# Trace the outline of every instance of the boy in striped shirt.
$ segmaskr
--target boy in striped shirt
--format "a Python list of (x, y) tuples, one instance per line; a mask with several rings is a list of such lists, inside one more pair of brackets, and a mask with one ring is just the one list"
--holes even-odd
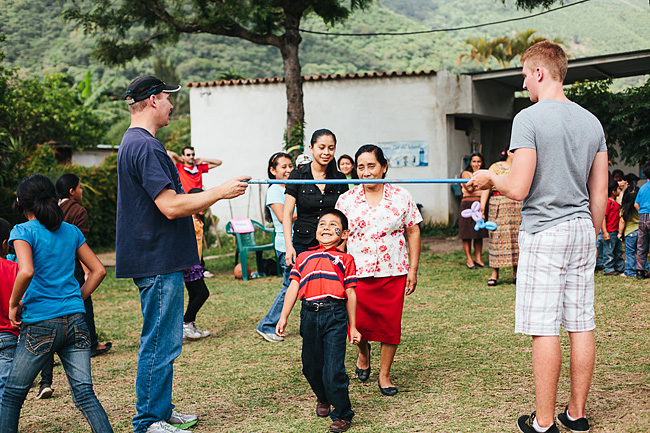
[(349, 382), (344, 363), (348, 330), (351, 342), (355, 345), (359, 343), (361, 336), (356, 327), (356, 269), (352, 256), (336, 248), (348, 235), (348, 221), (344, 214), (337, 210), (330, 210), (324, 212), (319, 218), (316, 235), (319, 245), (299, 255), (290, 277), (291, 282), (287, 290), (281, 315), (276, 328), (276, 335), (283, 337), (289, 315), (297, 299), (302, 301), (300, 332), (303, 339), (302, 354), (303, 372), (317, 398), (316, 415), (323, 417), (329, 415), (332, 420), (329, 432), (344, 432), (349, 430), (354, 413), (351, 408), (348, 389)]

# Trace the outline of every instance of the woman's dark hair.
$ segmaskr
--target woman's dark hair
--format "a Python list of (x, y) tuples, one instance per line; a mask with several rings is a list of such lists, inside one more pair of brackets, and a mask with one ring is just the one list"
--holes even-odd
[[(332, 136), (335, 146), (337, 142), (335, 134), (331, 130), (327, 129), (317, 129), (312, 135), (310, 142), (310, 147), (312, 147), (321, 136)], [(332, 157), (332, 160), (328, 164), (326, 168), (326, 178), (329, 179), (334, 178), (339, 171), (337, 167), (336, 159)]]
[(63, 220), (63, 213), (58, 204), (58, 200), (55, 187), (49, 178), (41, 174), (35, 174), (24, 179), (19, 185), (17, 189), (17, 200), (14, 204), (14, 209), (20, 213), (27, 211), (33, 213), (37, 220), (49, 230), (52, 231), (58, 230)]
[(359, 148), (355, 154), (355, 167), (357, 166), (357, 162), (360, 155), (364, 153), (370, 153), (374, 154), (377, 160), (382, 167), (386, 167), (386, 173), (383, 173), (382, 178), (385, 178), (388, 168), (388, 162), (384, 155), (383, 150), (379, 147), (373, 144), (365, 144)]
[[(276, 169), (278, 163), (281, 158), (287, 158), (290, 160), (292, 160), (291, 156), (284, 152), (275, 152), (270, 158), (268, 163), (267, 174), (269, 179), (275, 179), (275, 176), (271, 172), (271, 168)], [(264, 210), (263, 212), (265, 221), (271, 223), (273, 222), (271, 212), (268, 207), (269, 206), (264, 206)]]
[(472, 174), (473, 170), (471, 166), (471, 161), (473, 157), (477, 156), (481, 158), (481, 167), (479, 168), (484, 169), (485, 167), (485, 160), (481, 152), (474, 152), (468, 157), (468, 162), (466, 166), (463, 171), (468, 171)]
[(12, 228), (10, 223), (6, 220), (2, 218), (0, 218), (0, 246), (4, 241), (8, 241), (10, 235), (11, 229)]
[(643, 174), (646, 179), (650, 179), (650, 161), (649, 162), (645, 162), (647, 163), (643, 166)]
[(281, 158), (287, 158), (290, 160), (292, 159), (290, 155), (284, 152), (275, 152), (270, 158), (268, 163), (267, 174), (269, 179), (275, 179), (275, 176), (272, 174), (271, 169), (272, 167), (273, 169), (277, 168), (278, 163)]
[(75, 189), (79, 185), (80, 181), (79, 177), (77, 175), (70, 173), (66, 173), (59, 177), (56, 182), (56, 192), (59, 199), (70, 198), (70, 189)]
[(623, 220), (627, 222), (638, 212), (634, 206), (638, 191), (638, 187), (629, 186), (625, 191), (623, 195), (621, 205)]
[(611, 196), (615, 190), (616, 191), (619, 187), (618, 183), (617, 181), (612, 179), (612, 180), (609, 181), (608, 186), (608, 196)]

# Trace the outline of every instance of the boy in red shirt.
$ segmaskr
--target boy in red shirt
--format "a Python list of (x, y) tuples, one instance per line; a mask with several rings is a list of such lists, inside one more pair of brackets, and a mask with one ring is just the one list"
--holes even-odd
[(11, 369), (11, 365), (16, 347), (19, 333), (19, 328), (11, 325), (8, 315), (9, 303), (18, 269), (18, 264), (5, 259), (9, 249), (8, 241), (11, 229), (11, 225), (5, 220), (0, 217), (0, 402), (1, 402), (6, 380)]
[(619, 274), (624, 271), (625, 265), (622, 253), (622, 246), (621, 241), (618, 237), (618, 229), (620, 218), (620, 206), (615, 199), (620, 193), (618, 182), (612, 179), (608, 185), (608, 200), (605, 217), (602, 227), (603, 239), (603, 275), (608, 276), (614, 276)]
[[(317, 397), (316, 414), (321, 417), (330, 416), (333, 422), (330, 426), (330, 432), (344, 432), (349, 429), (354, 413), (351, 408), (348, 390), (349, 378), (346, 373), (344, 364), (348, 323), (350, 339), (353, 344), (358, 344), (361, 336), (356, 327), (356, 270), (353, 257), (336, 248), (348, 235), (348, 221), (344, 214), (337, 210), (323, 212), (319, 219), (316, 234), (319, 246), (302, 253), (298, 256), (290, 277), (291, 282), (287, 290), (281, 315), (276, 328), (276, 335), (283, 337), (289, 315), (298, 297), (302, 302), (300, 332), (303, 339), (302, 354), (303, 373)], [(335, 407), (330, 411), (330, 405)]]

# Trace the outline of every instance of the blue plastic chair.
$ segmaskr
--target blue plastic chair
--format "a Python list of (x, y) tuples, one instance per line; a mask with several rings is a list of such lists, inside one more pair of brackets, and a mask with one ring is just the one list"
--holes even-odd
[[(228, 222), (226, 226), (226, 232), (236, 238), (235, 267), (241, 257), (242, 275), (243, 281), (248, 281), (248, 254), (255, 251), (256, 257), (257, 271), (262, 276), (266, 276), (262, 271), (262, 255), (264, 250), (275, 251), (274, 243), (262, 245), (257, 245), (255, 239), (255, 231), (259, 229), (264, 232), (270, 233), (274, 233), (274, 228), (268, 228), (256, 221), (251, 220), (254, 227), (254, 231), (247, 233), (237, 233), (233, 228), (231, 222)], [(277, 271), (277, 275), (280, 275), (280, 266), (276, 262)]]

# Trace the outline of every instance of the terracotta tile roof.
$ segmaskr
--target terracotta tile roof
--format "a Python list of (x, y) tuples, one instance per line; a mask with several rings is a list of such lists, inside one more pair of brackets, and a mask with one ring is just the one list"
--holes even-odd
[[(304, 82), (315, 81), (326, 81), (333, 80), (356, 79), (383, 78), (398, 77), (421, 76), (429, 76), (436, 75), (436, 71), (431, 70), (427, 71), (403, 72), (381, 72), (359, 73), (338, 74), (316, 75), (303, 77)], [(189, 82), (185, 87), (203, 87), (226, 86), (264, 84), (271, 84), (284, 82), (284, 77), (276, 77), (244, 79), (198, 82)]]

